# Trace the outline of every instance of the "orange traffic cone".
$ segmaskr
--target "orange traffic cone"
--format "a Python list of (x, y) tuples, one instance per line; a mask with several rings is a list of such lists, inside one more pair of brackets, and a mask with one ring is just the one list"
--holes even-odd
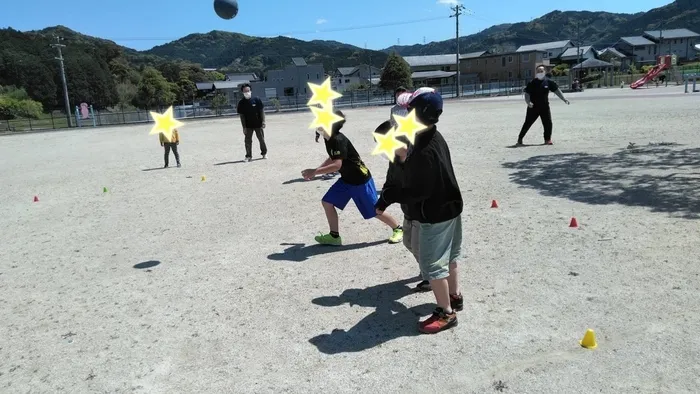
[(498, 204), (496, 200), (492, 200), (491, 207), (492, 208), (498, 208)]
[(576, 228), (578, 227), (578, 223), (576, 218), (574, 217), (572, 217), (569, 228), (570, 227), (572, 228)]
[(34, 201), (35, 202), (39, 202), (38, 196), (34, 196), (33, 202)]

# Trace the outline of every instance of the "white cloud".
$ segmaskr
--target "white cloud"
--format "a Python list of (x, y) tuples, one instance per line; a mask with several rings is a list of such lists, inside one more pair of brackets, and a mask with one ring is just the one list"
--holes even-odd
[(318, 25), (324, 24), (328, 22), (327, 20), (323, 18), (319, 18), (316, 22), (317, 26)]
[(456, 5), (460, 2), (457, 0), (437, 0), (437, 4), (447, 5), (452, 6)]

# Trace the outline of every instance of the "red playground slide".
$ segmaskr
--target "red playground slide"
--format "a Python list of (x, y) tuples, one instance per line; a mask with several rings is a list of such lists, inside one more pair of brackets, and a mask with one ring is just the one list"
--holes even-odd
[(631, 84), (630, 87), (632, 89), (636, 89), (644, 85), (648, 82), (652, 80), (657, 76), (663, 71), (670, 66), (666, 63), (661, 63), (649, 70), (647, 74), (637, 81)]

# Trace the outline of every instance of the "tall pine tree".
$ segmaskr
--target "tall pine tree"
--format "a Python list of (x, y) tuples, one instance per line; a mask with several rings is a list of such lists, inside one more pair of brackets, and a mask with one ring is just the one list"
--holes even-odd
[(407, 62), (399, 55), (395, 52), (389, 53), (389, 55), (382, 71), (379, 86), (383, 89), (392, 91), (401, 86), (402, 86), (408, 89), (412, 88), (411, 69)]

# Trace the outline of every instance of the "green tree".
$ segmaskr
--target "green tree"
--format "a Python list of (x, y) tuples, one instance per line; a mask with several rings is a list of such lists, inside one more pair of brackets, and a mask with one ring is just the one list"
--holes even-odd
[(188, 73), (184, 71), (180, 73), (180, 78), (177, 82), (178, 90), (178, 102), (184, 102), (192, 100), (197, 93), (197, 89), (196, 85), (193, 81), (189, 79)]
[(226, 76), (223, 74), (219, 72), (215, 71), (208, 71), (206, 72), (205, 73), (205, 81), (221, 81), (225, 80)]
[(408, 88), (412, 88), (411, 69), (407, 62), (399, 55), (395, 52), (392, 52), (388, 57), (381, 74), (379, 85), (382, 89), (392, 91), (401, 86)]
[(13, 86), (5, 87), (0, 86), (0, 120), (7, 120), (21, 117), (26, 118), (39, 118), (43, 111), (43, 107), (41, 103), (30, 99), (30, 97), (24, 89), (18, 89)]
[(558, 65), (552, 69), (552, 75), (555, 76), (564, 76), (569, 75), (570, 69), (569, 71), (569, 66), (563, 63)]
[(224, 106), (228, 104), (228, 100), (225, 94), (224, 94), (220, 92), (215, 94), (212, 100), (212, 106), (215, 110), (216, 115), (219, 116), (222, 114), (222, 110)]
[(172, 90), (172, 86), (158, 70), (152, 67), (145, 67), (142, 73), (141, 80), (137, 87), (137, 94), (135, 100), (136, 105), (145, 109), (152, 108), (163, 105), (172, 105), (177, 99), (176, 95)]
[(123, 111), (127, 108), (131, 107), (136, 97), (138, 92), (137, 87), (129, 82), (124, 82), (117, 85), (116, 87), (119, 101), (118, 102), (119, 107)]

